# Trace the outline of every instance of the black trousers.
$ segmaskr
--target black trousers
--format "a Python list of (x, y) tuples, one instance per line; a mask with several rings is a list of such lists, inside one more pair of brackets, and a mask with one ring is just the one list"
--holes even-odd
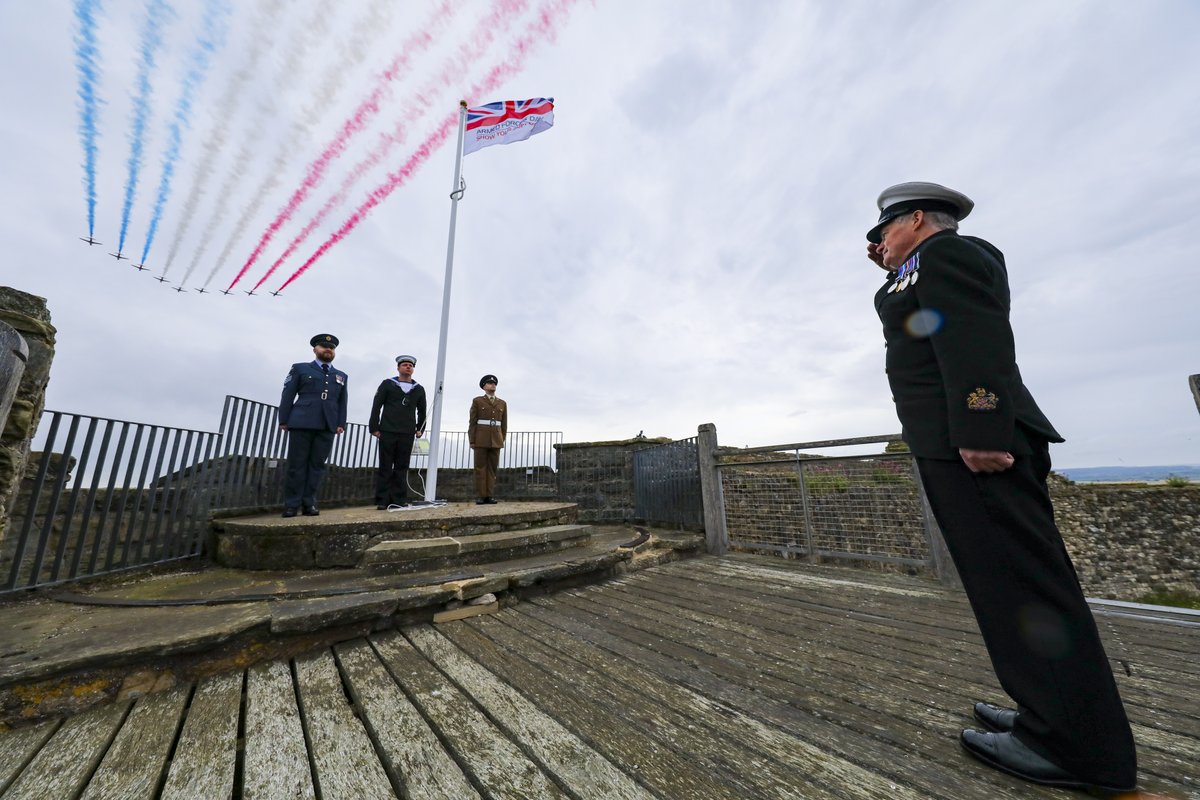
[(333, 447), (335, 432), (322, 429), (289, 429), (287, 468), (284, 496), (285, 507), (294, 508), (316, 506), (319, 487), (325, 471), (325, 463)]
[(414, 433), (398, 433), (382, 431), (378, 440), (379, 463), (377, 473), (376, 504), (389, 504), (406, 502), (408, 494), (407, 480), (411, 455), (414, 443)]
[(1016, 455), (1013, 468), (999, 473), (971, 473), (962, 462), (920, 458), (916, 459), (929, 501), (961, 578), (1001, 686), (1016, 703), (1019, 712), (1014, 733), (1020, 741), (1081, 778), (1105, 785), (1132, 785), (1136, 780), (1136, 752), (1128, 720), (1092, 615), (1055, 522), (1046, 482), (1051, 463), (1045, 442), (1033, 442), (1033, 455)]

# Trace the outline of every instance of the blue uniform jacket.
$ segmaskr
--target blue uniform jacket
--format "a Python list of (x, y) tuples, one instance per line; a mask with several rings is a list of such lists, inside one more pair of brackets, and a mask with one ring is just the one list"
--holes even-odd
[(284, 383), (279, 409), (279, 423), (290, 428), (303, 429), (323, 429), (333, 431), (346, 427), (348, 375), (330, 365), (328, 377), (314, 361), (293, 364)]

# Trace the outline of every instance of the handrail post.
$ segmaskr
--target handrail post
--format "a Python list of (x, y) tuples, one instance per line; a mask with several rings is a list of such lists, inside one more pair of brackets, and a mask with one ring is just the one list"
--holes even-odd
[(720, 469), (717, 459), (718, 445), (715, 425), (710, 422), (698, 426), (697, 447), (697, 454), (701, 486), (701, 493), (706, 540), (706, 550), (710, 555), (723, 555), (728, 551), (729, 542)]

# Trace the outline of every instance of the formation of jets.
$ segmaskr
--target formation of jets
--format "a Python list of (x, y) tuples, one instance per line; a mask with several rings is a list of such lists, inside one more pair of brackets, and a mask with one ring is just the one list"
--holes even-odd
[[(143, 263), (133, 263), (130, 258), (123, 255), (123, 251), (108, 253), (118, 261), (125, 260), (131, 261), (131, 266), (140, 271), (145, 271), (149, 268)], [(102, 245), (102, 243), (96, 240), (91, 236), (77, 238), (91, 246)], [(164, 275), (153, 276), (155, 280), (161, 283), (168, 282)], [(172, 287), (176, 292), (181, 293), (187, 290), (182, 286)], [(257, 296), (254, 290), (242, 291), (249, 296)], [(277, 297), (281, 295), (281, 290), (270, 291), (271, 295)], [(229, 295), (235, 293), (227, 289), (219, 292), (224, 295)], [(194, 290), (201, 294), (209, 293), (202, 287)]]

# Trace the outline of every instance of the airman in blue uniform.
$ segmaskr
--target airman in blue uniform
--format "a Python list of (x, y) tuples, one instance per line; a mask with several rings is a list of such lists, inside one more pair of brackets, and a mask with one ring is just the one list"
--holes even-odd
[(335, 435), (343, 433), (347, 422), (347, 399), (348, 375), (332, 366), (339, 339), (331, 334), (320, 334), (309, 340), (315, 355), (314, 361), (293, 364), (284, 383), (279, 409), (280, 428), (288, 433), (288, 459), (284, 495), (283, 517), (293, 517), (300, 511), (307, 516), (318, 516), (317, 496), (326, 461), (332, 449)]

